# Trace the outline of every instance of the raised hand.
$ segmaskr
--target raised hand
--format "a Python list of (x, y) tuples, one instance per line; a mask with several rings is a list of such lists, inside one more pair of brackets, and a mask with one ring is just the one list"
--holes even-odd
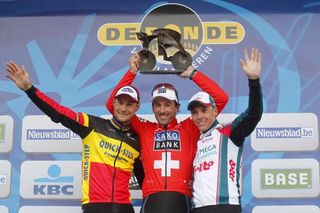
[(194, 69), (193, 65), (191, 65), (187, 67), (188, 68), (181, 73), (177, 75), (179, 75), (179, 76), (183, 78), (187, 78), (190, 77), (190, 76)]
[(259, 52), (259, 50), (253, 47), (251, 50), (250, 58), (247, 49), (244, 50), (244, 60), (242, 59), (240, 59), (240, 63), (242, 68), (247, 75), (249, 79), (258, 79), (260, 76), (262, 66), (261, 63), (261, 52)]
[(138, 53), (136, 53), (132, 55), (131, 56), (129, 59), (129, 69), (132, 73), (136, 74), (138, 71), (138, 69), (140, 65), (140, 57)]
[(30, 88), (31, 88), (32, 84), (29, 78), (29, 75), (27, 71), (26, 70), (24, 64), (21, 69), (15, 62), (11, 61), (6, 64), (6, 70), (7, 72), (6, 77), (13, 81), (20, 89), (25, 91)]

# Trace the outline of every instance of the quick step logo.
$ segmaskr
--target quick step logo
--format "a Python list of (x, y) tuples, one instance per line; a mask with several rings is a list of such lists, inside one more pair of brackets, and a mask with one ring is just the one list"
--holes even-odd
[(318, 125), (318, 119), (316, 115), (312, 113), (264, 113), (261, 120), (254, 131), (251, 135), (251, 145), (254, 150), (259, 151), (312, 151), (317, 150), (319, 146)]
[(319, 162), (314, 159), (257, 159), (252, 164), (252, 188), (254, 196), (260, 198), (288, 197), (314, 197), (318, 196), (319, 192)]
[(82, 146), (81, 138), (70, 130), (58, 123), (54, 123), (48, 116), (42, 115), (32, 115), (24, 117), (22, 125), (22, 137), (21, 135), (22, 143), (22, 148), (25, 152), (38, 153), (48, 153), (77, 152), (81, 152), (81, 144)]

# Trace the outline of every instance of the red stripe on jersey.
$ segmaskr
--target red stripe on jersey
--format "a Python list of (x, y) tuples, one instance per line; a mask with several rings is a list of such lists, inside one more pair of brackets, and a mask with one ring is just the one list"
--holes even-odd
[(223, 129), (218, 129), (218, 131), (219, 131), (223, 134), (229, 138), (231, 133), (232, 127), (231, 125), (228, 125), (222, 128)]
[(47, 96), (38, 89), (37, 89), (35, 94), (36, 94), (37, 97), (49, 105), (58, 112), (58, 113), (63, 115), (67, 117), (72, 120), (77, 121), (77, 113), (66, 107), (62, 106), (55, 101), (49, 97)]

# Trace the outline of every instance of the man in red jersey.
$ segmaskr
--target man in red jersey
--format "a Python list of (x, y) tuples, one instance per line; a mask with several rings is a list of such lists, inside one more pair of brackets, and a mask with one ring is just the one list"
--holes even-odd
[(139, 93), (133, 86), (125, 86), (118, 89), (114, 95), (113, 100), (114, 115), (112, 119), (106, 119), (81, 112), (78, 113), (66, 107), (61, 105), (43, 93), (31, 83), (28, 73), (24, 67), (20, 68), (15, 62), (9, 62), (6, 67), (7, 73), (7, 77), (15, 83), (17, 87), (24, 91), (33, 102), (40, 109), (55, 122), (60, 123), (80, 136), (82, 140), (82, 213), (134, 213), (129, 191), (129, 180), (133, 171), (135, 162), (139, 162), (140, 146), (137, 135), (131, 130), (130, 125), (131, 120), (135, 114), (139, 107)]
[[(196, 143), (200, 135), (199, 131), (190, 118), (188, 118), (180, 122), (177, 121), (176, 116), (180, 106), (177, 90), (171, 84), (162, 83), (155, 86), (152, 91), (152, 109), (156, 117), (157, 123), (144, 120), (134, 116), (131, 123), (133, 130), (138, 134), (141, 146), (141, 158), (143, 165), (145, 175), (142, 187), (143, 196), (142, 213), (185, 213), (190, 212), (190, 199), (192, 195), (189, 185), (192, 178), (192, 163), (195, 155), (196, 147)], [(228, 96), (216, 83), (204, 75), (202, 72), (195, 70), (193, 66), (190, 66), (178, 76), (192, 80), (203, 90), (209, 93), (216, 101), (218, 112), (220, 113), (228, 101)], [(129, 60), (129, 70), (120, 81), (109, 98), (106, 104), (107, 108), (112, 114), (114, 113), (113, 102), (114, 95), (119, 88), (126, 85), (131, 85), (138, 71), (140, 59), (139, 54), (133, 54)]]

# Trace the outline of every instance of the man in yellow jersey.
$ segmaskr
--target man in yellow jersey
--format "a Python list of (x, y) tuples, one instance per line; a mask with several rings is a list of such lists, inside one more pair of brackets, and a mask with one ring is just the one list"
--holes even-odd
[(24, 91), (37, 107), (50, 117), (53, 122), (60, 123), (80, 136), (82, 140), (82, 195), (82, 213), (134, 213), (130, 198), (129, 187), (129, 180), (134, 169), (143, 167), (134, 167), (134, 164), (139, 165), (140, 146), (137, 135), (131, 130), (130, 125), (131, 120), (139, 107), (139, 94), (138, 90), (131, 86), (125, 86), (120, 88), (116, 93), (113, 105), (115, 110), (112, 119), (105, 119), (81, 112), (78, 113), (66, 107), (61, 105), (43, 93), (32, 84), (27, 71), (24, 66), (20, 67), (15, 62), (8, 62), (6, 66), (7, 73), (7, 77), (15, 83), (17, 87)]

